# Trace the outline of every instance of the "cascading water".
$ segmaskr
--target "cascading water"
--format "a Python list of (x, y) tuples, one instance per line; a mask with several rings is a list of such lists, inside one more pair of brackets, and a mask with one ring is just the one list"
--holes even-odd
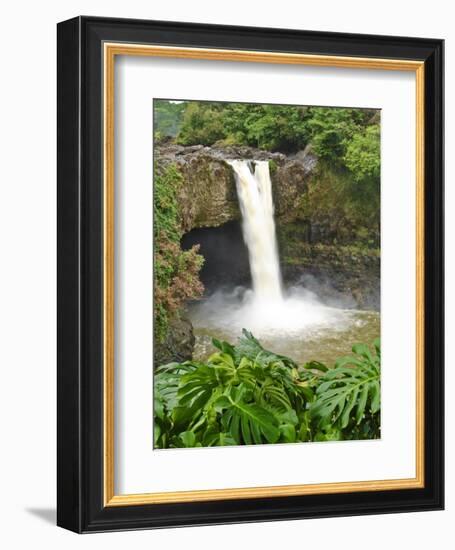
[(242, 225), (244, 239), (248, 249), (251, 274), (255, 299), (260, 302), (282, 301), (281, 279), (275, 230), (274, 210), (268, 161), (256, 161), (234, 160), (229, 162), (235, 173), (237, 193), (243, 221)]
[(229, 160), (236, 179), (237, 193), (242, 216), (243, 239), (247, 245), (253, 289), (238, 287), (231, 290), (220, 290), (191, 306), (189, 313), (196, 334), (195, 358), (205, 358), (213, 352), (212, 337), (234, 341), (245, 327), (260, 339), (262, 344), (279, 353), (287, 354), (297, 360), (303, 362), (315, 357), (323, 361), (348, 353), (350, 348), (345, 349), (344, 343), (355, 341), (371, 341), (370, 333), (377, 335), (380, 317), (375, 313), (351, 310), (323, 305), (315, 294), (300, 284), (284, 290), (282, 286), (275, 227), (272, 188), (268, 161)]

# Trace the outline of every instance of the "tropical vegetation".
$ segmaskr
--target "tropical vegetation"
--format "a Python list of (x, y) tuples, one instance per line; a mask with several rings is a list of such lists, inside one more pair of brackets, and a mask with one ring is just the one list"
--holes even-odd
[[(295, 200), (292, 219), (276, 220), (281, 262), (291, 268), (323, 263), (337, 273), (351, 270), (355, 259), (364, 258), (358, 270), (378, 266), (380, 227), (380, 114), (378, 110), (364, 109), (192, 101), (154, 100), (154, 138), (155, 148), (154, 185), (154, 341), (167, 349), (172, 338), (174, 319), (184, 318), (186, 304), (204, 294), (200, 272), (204, 259), (197, 245), (187, 250), (182, 249), (183, 222), (180, 210), (185, 171), (176, 156), (164, 158), (166, 150), (179, 151), (181, 146), (209, 146), (232, 151), (231, 147), (245, 146), (302, 158), (308, 151), (317, 158), (317, 167), (301, 195)], [(154, 376), (154, 448), (170, 448), (373, 439), (380, 438), (380, 349), (378, 340), (369, 345), (355, 344), (352, 353), (329, 364), (316, 361), (300, 364), (290, 358), (265, 349), (252, 334), (245, 330), (236, 345), (213, 338), (214, 352), (206, 359), (156, 364)], [(280, 170), (280, 156), (267, 155), (276, 159), (269, 162), (273, 182)]]
[(309, 147), (319, 159), (317, 185), (313, 185), (301, 198), (299, 218), (304, 223), (309, 220), (315, 225), (328, 226), (327, 236), (332, 244), (350, 244), (353, 240), (368, 248), (379, 247), (380, 157), (380, 114), (378, 110), (368, 109), (217, 102), (205, 101), (183, 101), (177, 103), (165, 100), (155, 100), (155, 143), (159, 143), (166, 139), (182, 145), (201, 145), (222, 147), (246, 145), (269, 151), (291, 154)]
[(166, 136), (175, 138), (176, 142), (183, 145), (205, 145), (210, 146), (247, 145), (266, 150), (288, 153), (304, 149), (310, 142), (314, 152), (321, 158), (349, 171), (359, 183), (371, 181), (379, 177), (380, 163), (380, 118), (377, 110), (370, 109), (296, 106), (268, 104), (230, 103), (203, 101), (175, 102), (158, 99), (155, 103), (155, 138), (158, 142)]
[(177, 204), (177, 193), (183, 179), (181, 174), (174, 165), (169, 165), (164, 170), (155, 170), (154, 191), (154, 320), (154, 337), (156, 342), (162, 342), (166, 338), (170, 319), (179, 315), (186, 301), (200, 297), (204, 289), (198, 275), (204, 260), (198, 252), (198, 246), (194, 246), (189, 250), (182, 250), (180, 244), (182, 232), (179, 210)]
[(217, 350), (204, 362), (190, 360), (161, 366), (155, 372), (155, 405), (154, 440), (156, 448), (172, 448), (326, 441), (380, 438), (380, 340), (375, 341), (372, 348), (364, 344), (357, 344), (352, 347), (352, 355), (339, 358), (331, 368), (315, 360), (300, 366), (288, 357), (266, 350), (252, 334), (245, 330), (236, 346), (213, 339), (213, 344)]

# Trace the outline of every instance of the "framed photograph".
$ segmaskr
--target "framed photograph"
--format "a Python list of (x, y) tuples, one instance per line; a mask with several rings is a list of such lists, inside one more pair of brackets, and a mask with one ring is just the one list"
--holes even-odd
[(443, 40), (80, 17), (58, 24), (58, 525), (76, 532), (85, 532), (443, 509)]

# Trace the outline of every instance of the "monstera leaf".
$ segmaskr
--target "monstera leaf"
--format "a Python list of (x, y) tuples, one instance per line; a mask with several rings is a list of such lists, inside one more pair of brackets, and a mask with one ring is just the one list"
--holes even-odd
[(266, 350), (251, 333), (245, 330), (236, 346), (217, 340), (212, 341), (218, 350), (204, 362), (190, 361), (169, 364), (157, 369), (154, 378), (155, 390), (154, 439), (156, 448), (168, 448), (275, 443), (290, 443), (298, 441), (331, 441), (341, 439), (376, 439), (380, 432), (380, 356), (379, 341), (375, 342), (374, 351), (361, 343), (353, 347), (353, 356), (340, 358), (332, 369), (314, 360), (300, 367), (289, 358)]
[(316, 391), (316, 399), (310, 407), (312, 417), (319, 420), (320, 425), (335, 425), (344, 430), (352, 420), (359, 425), (366, 413), (376, 414), (380, 408), (380, 360), (379, 341), (375, 341), (375, 355), (372, 354), (367, 345), (359, 344), (352, 347), (355, 356), (342, 357), (335, 363), (335, 367), (327, 371), (322, 378), (321, 382)]
[(172, 410), (176, 405), (178, 401), (177, 394), (181, 378), (183, 375), (193, 371), (194, 369), (193, 365), (189, 364), (169, 363), (171, 364), (164, 365), (156, 369), (154, 377), (155, 396), (159, 397), (155, 401), (155, 409), (157, 405), (160, 407), (164, 406), (168, 410)]
[(255, 337), (250, 332), (245, 329), (242, 330), (242, 335), (239, 339), (238, 343), (233, 350), (237, 362), (239, 362), (242, 357), (246, 357), (252, 361), (254, 361), (264, 367), (277, 362), (288, 367), (297, 367), (297, 364), (291, 359), (285, 356), (276, 354), (265, 349)]
[(277, 442), (280, 436), (280, 432), (277, 419), (269, 410), (254, 403), (246, 403), (244, 399), (246, 392), (244, 386), (240, 385), (239, 387), (233, 388), (229, 394), (221, 396), (215, 403), (216, 410), (223, 413), (222, 423), (229, 432), (237, 444), (248, 444), (273, 443)]

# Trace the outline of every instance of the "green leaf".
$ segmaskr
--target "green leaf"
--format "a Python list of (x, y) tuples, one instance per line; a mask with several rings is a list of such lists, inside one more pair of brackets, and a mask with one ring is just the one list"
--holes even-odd
[(295, 410), (291, 409), (288, 409), (284, 411), (278, 411), (274, 412), (275, 415), (280, 423), (285, 424), (290, 424), (294, 426), (298, 425), (299, 419)]
[(278, 355), (265, 349), (251, 333), (244, 328), (242, 331), (242, 336), (239, 340), (238, 344), (235, 347), (235, 352), (236, 362), (238, 363), (242, 357), (246, 357), (251, 360), (259, 363), (263, 368), (273, 362), (277, 362), (291, 368), (293, 367), (297, 367), (297, 364), (291, 359), (285, 356)]
[(212, 338), (212, 342), (213, 346), (220, 350), (221, 351), (223, 351), (223, 349), (221, 341), (215, 338)]
[(378, 412), (380, 408), (380, 389), (379, 382), (380, 381), (376, 380), (370, 384), (370, 393), (372, 397), (371, 400), (371, 412), (374, 413)]
[(155, 396), (154, 403), (154, 411), (155, 417), (160, 419), (164, 419), (165, 414), (164, 409), (164, 404), (162, 396), (157, 392)]
[(316, 391), (316, 399), (311, 405), (309, 410), (312, 417), (319, 421), (319, 425), (324, 424), (336, 424), (340, 429), (345, 429), (350, 425), (352, 417), (356, 424), (360, 424), (364, 416), (368, 402), (372, 414), (378, 413), (380, 406), (380, 365), (378, 355), (373, 356), (369, 348), (363, 344), (353, 345), (354, 357), (343, 357), (337, 360), (334, 368), (325, 373)]
[(319, 431), (315, 434), (314, 441), (318, 442), (329, 441), (339, 441), (343, 439), (341, 430), (335, 427), (331, 427), (326, 430)]
[(298, 439), (303, 442), (311, 440), (311, 419), (308, 411), (303, 412), (299, 417), (300, 423), (300, 427), (298, 431)]
[[(340, 420), (341, 428), (345, 428), (348, 424), (350, 419), (350, 415), (352, 410), (356, 404), (357, 398), (359, 392), (359, 388), (357, 386), (350, 394), (347, 400), (346, 406), (344, 408)], [(363, 385), (368, 388), (367, 384)]]
[(185, 448), (186, 447), (194, 447), (196, 444), (196, 435), (191, 431), (186, 431), (179, 434), (179, 438), (180, 438)]
[(296, 441), (296, 433), (295, 426), (291, 424), (282, 424), (279, 428), (281, 435), (281, 440), (284, 442), (288, 443), (292, 443)]
[(176, 426), (182, 426), (187, 425), (190, 423), (194, 416), (195, 411), (188, 407), (175, 407), (172, 412), (172, 419)]
[(380, 348), (380, 339), (378, 338), (374, 340), (373, 343), (376, 353), (376, 354), (379, 359), (381, 355)]
[(366, 344), (354, 344), (352, 348), (352, 350), (355, 354), (363, 356), (364, 358), (373, 363), (374, 361), (371, 353), (370, 350)]
[(233, 437), (229, 433), (221, 432), (218, 430), (213, 429), (207, 431), (204, 435), (202, 442), (203, 446), (229, 446), (236, 445), (236, 442)]
[(237, 443), (256, 444), (267, 442), (268, 443), (274, 443), (280, 438), (280, 432), (277, 421), (273, 414), (266, 409), (256, 404), (247, 404), (240, 400), (235, 400), (231, 399), (231, 405), (226, 414), (225, 419), (226, 424), (232, 436)]
[(213, 405), (216, 412), (222, 412), (224, 408), (225, 409), (230, 407), (231, 403), (227, 396), (223, 395), (216, 400)]
[(205, 362), (190, 361), (165, 365), (156, 369), (154, 375), (154, 443), (158, 448), (255, 444), (302, 441), (324, 441), (344, 439), (376, 439), (380, 432), (380, 357), (379, 340), (371, 350), (363, 344), (353, 345), (353, 355), (339, 358), (332, 369), (314, 360), (301, 367), (288, 358), (266, 350), (250, 332), (244, 331), (237, 347), (214, 339), (214, 346), (219, 349)]
[(230, 355), (233, 359), (235, 356), (235, 349), (232, 345), (227, 342), (218, 340), (219, 339), (213, 338), (212, 339), (212, 344), (217, 348), (224, 353)]
[(327, 372), (329, 370), (327, 366), (324, 364), (320, 362), (316, 361), (311, 361), (304, 364), (304, 368), (308, 370), (315, 370), (323, 372)]
[(157, 446), (161, 433), (161, 429), (158, 423), (156, 422), (155, 421), (154, 428), (154, 442), (155, 446)]
[(365, 410), (369, 392), (369, 386), (365, 383), (362, 388), (360, 396), (357, 405), (356, 415), (355, 420), (358, 425), (361, 421), (363, 417)]

